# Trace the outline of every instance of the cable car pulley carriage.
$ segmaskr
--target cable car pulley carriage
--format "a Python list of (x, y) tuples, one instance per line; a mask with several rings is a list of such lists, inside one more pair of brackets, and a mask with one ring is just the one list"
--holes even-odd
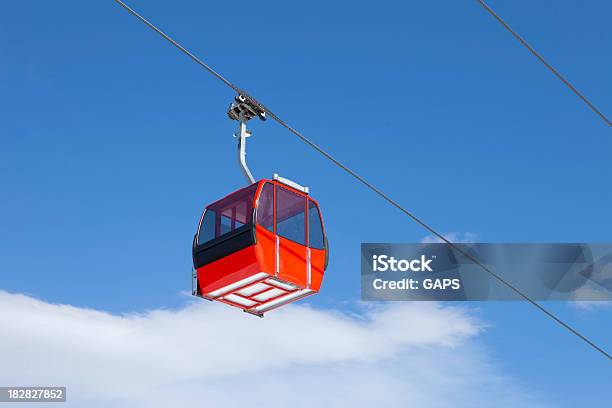
[(330, 252), (318, 203), (309, 194), (309, 189), (275, 174), (273, 178), (255, 181), (246, 163), (246, 138), (252, 134), (246, 127), (247, 122), (256, 116), (265, 121), (265, 113), (255, 102), (239, 94), (229, 108), (228, 116), (238, 122), (238, 157), (241, 169), (250, 185), (207, 206), (202, 214), (193, 244), (193, 294), (209, 300), (216, 300), (242, 309), (246, 312), (260, 316), (266, 312), (319, 292)]

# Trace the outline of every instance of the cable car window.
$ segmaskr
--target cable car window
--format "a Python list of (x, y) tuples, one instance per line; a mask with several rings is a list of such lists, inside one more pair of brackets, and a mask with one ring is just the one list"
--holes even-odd
[(316, 204), (312, 201), (308, 200), (309, 205), (308, 214), (309, 247), (317, 249), (324, 249), (325, 245), (324, 241), (324, 237), (322, 223), (319, 210)]
[(273, 233), (274, 230), (274, 214), (273, 210), (274, 200), (274, 186), (270, 183), (265, 183), (260, 193), (258, 206), (257, 213), (257, 223)]
[(220, 218), (220, 226), (219, 224), (220, 231), (219, 235), (222, 235), (227, 233), (231, 231), (232, 229), (232, 219), (224, 215), (221, 215)]
[(277, 187), (277, 208), (276, 212), (277, 222), (277, 233), (278, 235), (296, 242), (302, 245), (306, 245), (305, 220), (305, 198), (280, 187)]
[(198, 246), (219, 237), (247, 224), (251, 223), (253, 211), (253, 202), (257, 184), (253, 185), (238, 191), (207, 207), (205, 215), (202, 221), (198, 235)]
[(198, 245), (211, 240), (215, 238), (215, 221), (216, 215), (214, 211), (209, 211), (207, 210), (202, 221), (202, 222), (198, 238)]

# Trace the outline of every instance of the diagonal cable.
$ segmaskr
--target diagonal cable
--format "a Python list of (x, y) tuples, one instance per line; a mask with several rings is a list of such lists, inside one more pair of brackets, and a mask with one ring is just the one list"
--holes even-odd
[(507, 30), (527, 49), (544, 64), (547, 69), (549, 70), (572, 91), (596, 114), (603, 119), (608, 126), (612, 126), (612, 124), (608, 118), (588, 99), (579, 91), (535, 50), (518, 34), (494, 11), (482, 0), (477, 0), (482, 7), (488, 12)]
[(612, 359), (612, 356), (585, 336), (542, 306), (492, 270), (483, 264), (471, 254), (465, 251), (438, 232), (411, 212), (407, 210), (381, 190), (366, 180), (354, 171), (336, 159), (323, 149), (281, 119), (268, 108), (241, 89), (236, 86), (217, 72), (211, 67), (193, 54), (120, 0), (114, 0), (130, 13), (171, 43), (194, 61), (229, 87), (240, 94), (248, 98), (256, 104), (278, 123), (326, 158), (402, 212), (428, 231), (443, 241), (466, 258), (473, 262), (501, 283), (509, 288), (520, 297), (531, 304), (553, 320), (609, 359)]

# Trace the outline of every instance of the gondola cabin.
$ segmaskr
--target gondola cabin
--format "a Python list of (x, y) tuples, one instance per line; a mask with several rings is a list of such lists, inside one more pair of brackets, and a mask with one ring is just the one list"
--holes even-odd
[(317, 202), (309, 196), (307, 188), (275, 175), (273, 180), (261, 180), (226, 197), (206, 207), (201, 217), (193, 246), (194, 280), (194, 294), (210, 300), (216, 300), (242, 309), (247, 312), (261, 316), (268, 311), (313, 294), (319, 291), (328, 260), (328, 246), (320, 211)]

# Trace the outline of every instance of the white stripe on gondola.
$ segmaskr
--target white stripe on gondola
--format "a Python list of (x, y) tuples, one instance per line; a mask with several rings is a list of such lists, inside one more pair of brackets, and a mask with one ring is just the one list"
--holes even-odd
[(287, 293), (286, 291), (281, 289), (275, 288), (276, 289), (272, 289), (252, 297), (259, 302), (263, 302), (268, 301), (268, 300), (279, 296), (285, 293)]
[(246, 287), (236, 292), (238, 294), (242, 296), (249, 297), (257, 293), (266, 291), (268, 289), (272, 288), (271, 286), (262, 282), (259, 282)]
[(310, 289), (303, 289), (288, 294), (284, 296), (278, 298), (262, 304), (249, 310), (259, 313), (263, 313), (272, 309), (280, 306), (290, 302), (296, 300), (314, 293), (314, 291)]
[(230, 294), (223, 297), (221, 298), (246, 307), (250, 307), (258, 303), (254, 301), (235, 294)]
[(215, 298), (227, 293), (248, 285), (269, 276), (266, 272), (260, 272), (256, 274), (231, 284), (223, 287), (207, 294), (209, 295), (207, 296)]

